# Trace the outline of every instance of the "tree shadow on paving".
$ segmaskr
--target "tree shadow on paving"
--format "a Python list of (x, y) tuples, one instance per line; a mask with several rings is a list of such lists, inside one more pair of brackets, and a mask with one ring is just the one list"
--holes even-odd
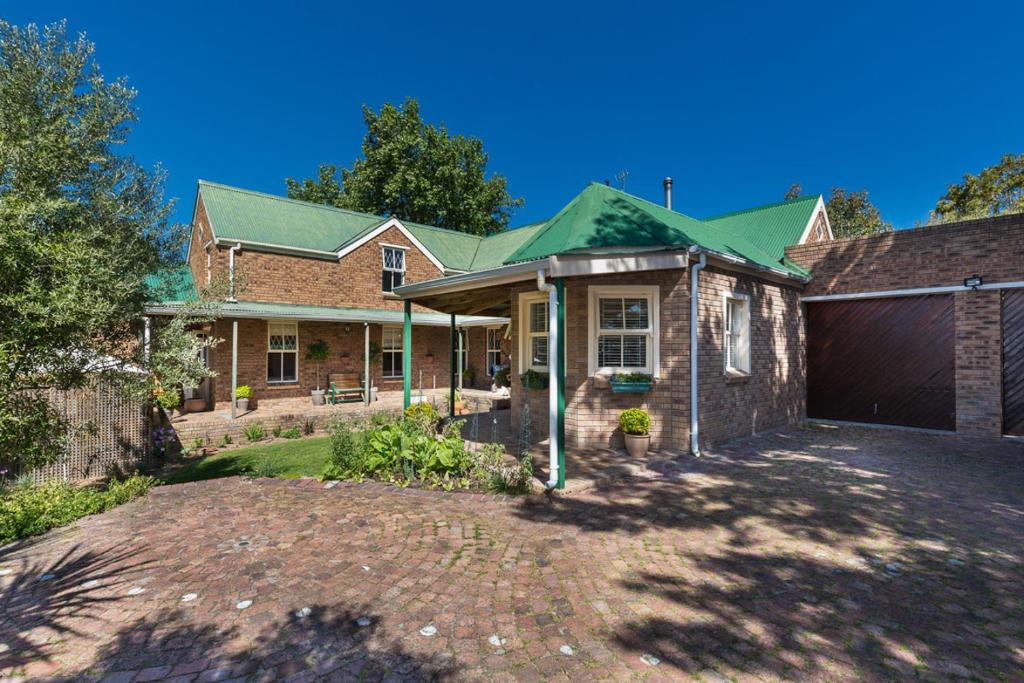
[(112, 587), (125, 584), (133, 573), (141, 571), (149, 562), (132, 561), (132, 551), (111, 548), (104, 551), (82, 551), (79, 546), (72, 547), (54, 561), (33, 559), (29, 553), (36, 545), (36, 539), (9, 544), (0, 551), (0, 563), (12, 571), (11, 578), (0, 594), (0, 639), (7, 647), (0, 657), (0, 671), (20, 667), (31, 661), (46, 659), (50, 654), (48, 641), (83, 635), (83, 624), (99, 618), (111, 603), (121, 600), (121, 596), (109, 594)]
[(923, 667), (946, 675), (1014, 676), (1024, 669), (1024, 586), (1018, 581), (1024, 562), (1024, 476), (1019, 465), (1023, 452), (1019, 446), (923, 435), (795, 430), (718, 449), (662, 479), (621, 482), (579, 497), (563, 497), (517, 508), (516, 515), (531, 521), (577, 529), (585, 533), (624, 532), (657, 544), (680, 566), (677, 574), (663, 572), (665, 556), (655, 557), (660, 571), (646, 571), (644, 561), (609, 577), (613, 586), (627, 591), (627, 601), (645, 603), (651, 611), (617, 629), (616, 641), (627, 649), (655, 654), (668, 665), (689, 671), (711, 668), (728, 675), (751, 671), (785, 676), (840, 677), (904, 677)]
[(389, 677), (399, 680), (443, 680), (456, 672), (449, 654), (442, 652), (432, 655), (411, 653), (379, 631), (379, 619), (369, 612), (318, 605), (268, 622), (254, 635), (238, 624), (227, 627), (198, 623), (188, 608), (168, 609), (141, 619), (118, 632), (114, 641), (96, 651), (94, 664), (79, 675), (103, 676), (121, 672), (126, 680), (146, 669), (145, 680), (201, 673), (204, 681), (253, 676), (263, 680), (311, 680), (315, 677), (332, 675), (346, 680), (375, 681)]

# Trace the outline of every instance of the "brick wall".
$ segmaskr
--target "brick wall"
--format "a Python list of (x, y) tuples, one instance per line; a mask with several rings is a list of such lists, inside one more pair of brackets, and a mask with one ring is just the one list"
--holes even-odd
[[(640, 407), (651, 413), (653, 448), (684, 450), (689, 449), (689, 272), (683, 269), (568, 279), (566, 285), (566, 444), (568, 448), (620, 447), (623, 439), (618, 431), (618, 416), (625, 408)], [(805, 411), (803, 318), (797, 289), (709, 267), (701, 275), (701, 362), (700, 385), (702, 444), (716, 443), (803, 418)], [(660, 375), (649, 393), (641, 394), (613, 394), (605, 381), (588, 375), (588, 287), (592, 285), (658, 285), (660, 309)], [(751, 325), (752, 374), (746, 382), (731, 383), (725, 378), (722, 351), (722, 294), (727, 291), (744, 291), (752, 296)], [(519, 295), (537, 290), (530, 285), (513, 289), (512, 323), (513, 425), (522, 426), (524, 406), (529, 400), (531, 429), (535, 443), (548, 437), (548, 392), (524, 390), (519, 379)]]
[[(305, 321), (298, 322), (298, 383), (272, 386), (267, 381), (268, 321), (255, 319), (240, 319), (239, 324), (238, 349), (238, 384), (252, 386), (256, 400), (306, 396), (316, 387), (316, 366), (304, 359), (306, 347), (311, 343), (323, 339), (330, 346), (330, 358), (321, 365), (320, 387), (325, 388), (329, 373), (363, 373), (364, 325)], [(449, 375), (450, 333), (447, 327), (413, 326), (412, 386), (414, 392), (418, 389), (421, 370), (424, 390), (436, 387), (447, 387)], [(219, 320), (214, 325), (213, 334), (225, 341), (210, 351), (210, 366), (218, 374), (212, 381), (212, 400), (221, 407), (230, 405), (232, 320)], [(374, 383), (381, 391), (402, 389), (402, 380), (383, 379), (382, 362), (377, 359), (372, 368)], [(371, 340), (380, 344), (382, 332), (381, 325), (370, 325)]]
[(804, 292), (804, 296), (939, 286), (961, 285), (965, 277), (977, 274), (983, 276), (986, 282), (1014, 281), (1024, 279), (1024, 213), (909, 230), (901, 230), (871, 237), (842, 239), (829, 242), (787, 247), (786, 253), (789, 258), (812, 272), (812, 279)]
[[(986, 283), (1024, 281), (1024, 213), (894, 232), (871, 237), (837, 240), (831, 243), (803, 245), (785, 249), (789, 258), (812, 271), (812, 278), (804, 295), (820, 295), (962, 285), (964, 277), (981, 275)], [(957, 431), (965, 434), (999, 436), (1002, 430), (1001, 292), (994, 290), (955, 292), (955, 354)]]

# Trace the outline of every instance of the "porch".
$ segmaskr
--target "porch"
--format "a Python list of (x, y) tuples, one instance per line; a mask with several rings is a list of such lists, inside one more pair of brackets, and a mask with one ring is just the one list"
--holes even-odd
[[(244, 439), (244, 431), (249, 425), (260, 424), (268, 432), (278, 426), (285, 430), (311, 423), (316, 430), (322, 430), (334, 419), (341, 417), (352, 419), (366, 418), (375, 413), (399, 413), (404, 409), (404, 391), (382, 391), (377, 394), (377, 400), (369, 404), (362, 402), (341, 403), (334, 405), (312, 405), (310, 396), (267, 399), (260, 400), (251, 410), (238, 413), (236, 418), (232, 419), (230, 407), (225, 407), (217, 410), (183, 414), (173, 418), (171, 422), (180, 442), (186, 446), (201, 438), (205, 444), (217, 444), (228, 434), (236, 444)], [(508, 412), (509, 398), (489, 391), (463, 388), (461, 394), (466, 413)], [(448, 388), (434, 390), (414, 391), (410, 399), (415, 402), (424, 401), (431, 403), (442, 413), (446, 407), (449, 395)]]

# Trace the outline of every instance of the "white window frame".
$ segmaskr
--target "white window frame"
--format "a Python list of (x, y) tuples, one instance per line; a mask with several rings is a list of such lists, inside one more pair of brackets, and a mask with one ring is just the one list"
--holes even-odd
[[(300, 380), (300, 372), (298, 351), (299, 345), (298, 322), (267, 321), (267, 361), (266, 376), (268, 385), (277, 385), (298, 384)], [(290, 353), (295, 355), (295, 379), (285, 379), (271, 380), (269, 376), (269, 354), (274, 353), (282, 354), (282, 375), (283, 373), (283, 354)], [(270, 340), (274, 333), (275, 327), (280, 329), (285, 328), (293, 329), (296, 342), (294, 350), (289, 350), (271, 349)]]
[[(493, 367), (501, 365), (502, 355), (501, 348), (502, 328), (500, 327), (487, 327), (485, 333), (485, 359), (486, 367), (485, 372), (487, 377), (493, 377), (492, 372)], [(491, 363), (491, 354), (497, 353), (497, 363)]]
[[(547, 310), (548, 294), (544, 292), (527, 292), (519, 295), (519, 366), (518, 370), (521, 374), (530, 368), (538, 372), (548, 372), (548, 365), (532, 365), (532, 338), (541, 336), (548, 338), (549, 334), (547, 328), (549, 314)], [(545, 317), (545, 330), (541, 332), (530, 332), (530, 305), (540, 303), (545, 305), (546, 312)], [(552, 354), (552, 349), (548, 348), (548, 355)]]
[[(722, 295), (723, 328), (723, 344), (722, 348), (724, 372), (728, 374), (737, 374), (747, 375), (751, 374), (752, 361), (751, 340), (751, 298), (749, 294), (738, 292), (727, 292)], [(730, 302), (738, 302), (743, 304), (743, 313), (740, 330), (732, 329), (732, 319), (730, 315)], [(729, 352), (731, 339), (734, 335), (738, 335), (740, 349), (743, 355), (739, 360), (739, 364), (731, 357)]]
[[(386, 354), (397, 354), (401, 357), (404, 352), (404, 329), (400, 326), (390, 326), (386, 325), (382, 326), (381, 337), (381, 357), (382, 377), (386, 380), (404, 379), (404, 358), (401, 358), (402, 362), (398, 363), (398, 374), (384, 374), (384, 364), (383, 359)], [(387, 345), (389, 331), (397, 331), (398, 347)], [(392, 365), (394, 369), (393, 361)]]
[[(611, 375), (617, 373), (644, 373), (660, 378), (660, 286), (634, 285), (636, 286), (588, 286), (588, 375)], [(647, 337), (647, 352), (648, 366), (633, 368), (621, 367), (602, 367), (598, 366), (599, 302), (600, 298), (646, 298), (648, 302), (649, 327), (644, 330), (623, 330), (622, 333), (633, 335), (643, 334)]]
[[(402, 284), (405, 284), (405, 275), (407, 271), (407, 256), (408, 247), (397, 245), (381, 243), (382, 265), (382, 292), (386, 294), (393, 294), (394, 285), (392, 281), (392, 290), (387, 290), (383, 289), (383, 272), (402, 273)], [(401, 253), (402, 257), (402, 268), (388, 267), (386, 260), (386, 254), (389, 249)]]

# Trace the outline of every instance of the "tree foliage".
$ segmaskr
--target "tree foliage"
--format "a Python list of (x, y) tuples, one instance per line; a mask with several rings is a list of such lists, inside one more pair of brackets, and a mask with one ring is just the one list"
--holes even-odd
[(784, 195), (784, 199), (787, 200), (796, 199), (802, 196), (802, 186), (798, 183), (793, 183)]
[(871, 202), (867, 191), (848, 191), (839, 187), (834, 187), (826, 203), (827, 212), (833, 234), (837, 238), (862, 236), (891, 231), (893, 226), (882, 219), (880, 212)]
[(507, 192), (507, 179), (498, 173), (487, 177), (486, 168), (489, 159), (479, 138), (450, 134), (443, 124), (436, 127), (421, 121), (418, 100), (408, 98), (400, 108), (388, 103), (378, 113), (364, 105), (363, 114), (367, 129), (362, 146), (363, 156), (354, 162), (351, 169), (342, 169), (339, 184), (336, 165), (321, 164), (317, 179), (308, 178), (300, 182), (292, 178), (286, 179), (289, 197), (379, 215), (392, 215), (402, 219), (481, 235), (499, 231), (507, 227), (512, 211), (524, 205), (522, 198), (514, 198)]
[(949, 185), (945, 193), (938, 201), (931, 215), (934, 222), (971, 219), (1010, 213), (1024, 212), (1024, 154), (1006, 154), (1001, 158), (1000, 162), (983, 170), (977, 175), (965, 174), (961, 183)]
[(83, 385), (91, 372), (121, 370), (130, 359), (147, 294), (145, 277), (169, 266), (180, 252), (184, 233), (167, 222), (171, 206), (163, 200), (163, 171), (148, 171), (117, 150), (126, 140), (137, 115), (132, 103), (136, 94), (123, 79), (106, 81), (94, 59), (94, 46), (82, 36), (70, 41), (63, 23), (40, 29), (33, 25), (21, 28), (0, 20), (0, 321), (0, 460), (16, 464), (38, 464), (57, 458), (67, 426), (33, 387), (71, 388)]

